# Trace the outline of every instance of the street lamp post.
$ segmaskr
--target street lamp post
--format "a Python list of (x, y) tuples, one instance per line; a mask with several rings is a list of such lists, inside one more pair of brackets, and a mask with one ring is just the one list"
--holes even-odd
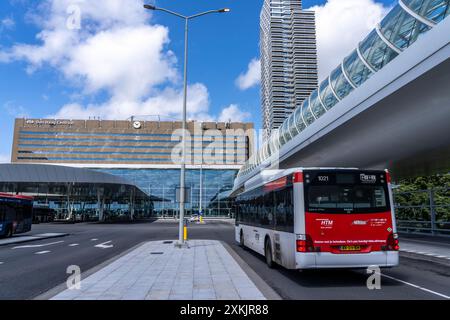
[(186, 133), (187, 125), (186, 121), (187, 115), (187, 80), (188, 48), (188, 31), (189, 21), (198, 17), (214, 13), (226, 13), (231, 11), (227, 8), (216, 10), (212, 10), (189, 16), (185, 16), (169, 10), (151, 5), (144, 5), (145, 9), (156, 11), (162, 11), (185, 20), (185, 40), (184, 63), (184, 84), (183, 107), (183, 122), (182, 127), (183, 131), (182, 136), (183, 140), (182, 155), (180, 178), (180, 204), (179, 227), (179, 244), (180, 246), (184, 245), (184, 222), (185, 200), (185, 179), (186, 157)]
[[(203, 159), (203, 155), (202, 157), (202, 162), (200, 166), (200, 181), (199, 186), (200, 184), (199, 199), (199, 213), (200, 217), (199, 218), (202, 222), (203, 210), (202, 204), (203, 196)], [(202, 145), (202, 151), (203, 149), (203, 143)]]

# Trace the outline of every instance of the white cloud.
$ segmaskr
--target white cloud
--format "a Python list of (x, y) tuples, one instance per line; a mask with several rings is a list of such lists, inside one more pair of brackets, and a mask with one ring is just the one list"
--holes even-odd
[(168, 30), (160, 26), (139, 26), (135, 27), (126, 27), (98, 33), (77, 46), (71, 51), (67, 65), (61, 67), (67, 78), (72, 79), (80, 79), (84, 82), (85, 88), (89, 93), (105, 89), (115, 96), (131, 98), (139, 98), (149, 93), (151, 88), (168, 80), (176, 80), (176, 70), (174, 69), (175, 59), (172, 53), (163, 51), (165, 45), (168, 41)]
[[(391, 7), (386, 7), (374, 0), (329, 0), (323, 5), (310, 7), (305, 10), (311, 10), (316, 12), (316, 23), (318, 55), (319, 81), (330, 74), (333, 69), (339, 65), (342, 61), (365, 37), (388, 12)], [(260, 60), (255, 58), (249, 63), (247, 71), (239, 76), (236, 80), (236, 85), (242, 90), (246, 90), (259, 84), (261, 79), (261, 73)]]
[(3, 109), (6, 113), (8, 115), (15, 118), (25, 118), (29, 117), (29, 113), (28, 110), (21, 105), (17, 105), (15, 101), (8, 101), (3, 105)]
[[(28, 19), (38, 25), (42, 30), (36, 35), (37, 44), (18, 44), (0, 53), (0, 61), (9, 61), (18, 60), (27, 62), (27, 71), (31, 73), (38, 69), (50, 66), (60, 72), (73, 87), (80, 89), (72, 94), (73, 100), (60, 108), (52, 117), (63, 118), (86, 118), (98, 116), (104, 119), (125, 119), (133, 115), (160, 115), (164, 117), (180, 118), (182, 110), (182, 88), (175, 55), (166, 47), (169, 43), (169, 31), (166, 27), (149, 23), (150, 17), (149, 13), (141, 7), (145, 1), (109, 0), (107, 5), (100, 1), (45, 0)], [(210, 100), (208, 90), (204, 84), (198, 83), (189, 85), (188, 102), (188, 116), (198, 119), (211, 120), (216, 117), (209, 115)], [(80, 29), (67, 28), (68, 19), (75, 19), (73, 4), (78, 5), (81, 16)], [(92, 95), (107, 93), (105, 100), (85, 105), (81, 100)]]
[[(47, 117), (51, 118), (82, 119), (86, 119), (93, 116), (101, 117), (103, 119), (126, 119), (132, 115), (141, 116), (149, 116), (158, 115), (165, 118), (181, 119), (182, 115), (183, 91), (169, 87), (154, 93), (154, 95), (144, 100), (137, 100), (125, 98), (115, 98), (103, 104), (92, 104), (85, 106), (75, 103), (71, 103), (64, 106), (55, 114)], [(188, 117), (200, 120), (210, 120), (213, 118), (208, 115), (209, 105), (210, 103), (208, 89), (202, 84), (193, 84), (188, 87), (188, 106), (187, 104)]]
[(375, 26), (387, 13), (390, 9), (373, 0), (329, 0), (323, 6), (315, 6), (308, 9), (316, 12), (317, 35), (319, 74), (319, 80), (324, 78), (342, 61)]
[(251, 115), (250, 113), (243, 111), (240, 110), (238, 105), (234, 104), (232, 104), (228, 107), (223, 109), (219, 117), (219, 121), (222, 122), (229, 122), (227, 121), (236, 122), (242, 122), (247, 120)]
[(10, 163), (11, 159), (11, 156), (8, 154), (0, 154), (0, 164), (5, 163)]
[(259, 59), (253, 58), (255, 59), (252, 59), (248, 66), (248, 68), (246, 72), (241, 74), (236, 80), (236, 85), (242, 90), (246, 90), (259, 84), (261, 80), (261, 64)]
[(0, 32), (4, 30), (9, 30), (14, 28), (15, 26), (15, 22), (13, 18), (9, 17), (6, 17), (0, 20)]

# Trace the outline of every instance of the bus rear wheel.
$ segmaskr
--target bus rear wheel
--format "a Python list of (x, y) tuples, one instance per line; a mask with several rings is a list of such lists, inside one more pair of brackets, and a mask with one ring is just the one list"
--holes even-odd
[(269, 238), (267, 238), (265, 242), (265, 255), (266, 263), (269, 268), (274, 268), (275, 265), (274, 264), (272, 251), (271, 242)]
[(244, 237), (242, 229), (240, 232), (240, 246), (243, 248), (245, 248)]

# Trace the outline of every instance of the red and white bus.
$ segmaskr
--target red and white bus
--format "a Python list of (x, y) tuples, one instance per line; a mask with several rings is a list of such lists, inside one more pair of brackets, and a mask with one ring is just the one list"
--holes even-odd
[(399, 262), (399, 246), (393, 207), (392, 193), (389, 172), (357, 169), (297, 168), (285, 170), (267, 170), (247, 181), (243, 191), (236, 199), (236, 221), (235, 236), (240, 245), (247, 247), (265, 256), (270, 268), (275, 263), (289, 269), (350, 268), (362, 268), (370, 266), (389, 267), (397, 266)]
[(33, 216), (33, 198), (25, 196), (0, 193), (0, 238), (5, 237), (11, 237), (15, 234), (24, 233), (31, 231)]

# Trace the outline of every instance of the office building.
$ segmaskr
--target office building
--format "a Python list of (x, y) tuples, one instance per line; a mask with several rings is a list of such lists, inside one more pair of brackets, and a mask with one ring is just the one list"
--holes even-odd
[[(159, 200), (154, 202), (153, 215), (173, 216), (177, 214), (178, 206), (176, 194), (179, 187), (182, 144), (182, 122), (136, 121), (68, 120), (34, 119), (16, 119), (12, 155), (12, 163), (29, 164), (42, 164), (59, 165), (92, 169), (124, 178), (148, 195)], [(232, 212), (226, 195), (231, 190), (236, 173), (249, 157), (253, 149), (253, 123), (188, 122), (186, 161), (187, 165), (186, 184), (188, 190), (187, 199), (187, 213), (197, 213), (201, 208), (205, 215), (226, 216)]]
[(311, 92), (317, 88), (318, 83), (316, 37), (315, 28), (315, 13), (302, 10), (302, 0), (264, 0), (261, 16), (260, 36), (261, 64), (261, 96), (264, 136), (265, 140), (269, 137), (272, 131), (280, 127), (283, 122), (297, 107), (301, 105)]

